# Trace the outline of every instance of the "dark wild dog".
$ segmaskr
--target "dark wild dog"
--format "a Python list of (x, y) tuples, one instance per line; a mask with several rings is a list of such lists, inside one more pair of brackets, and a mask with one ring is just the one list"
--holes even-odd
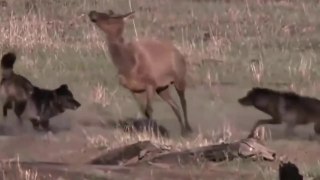
[(259, 110), (271, 116), (271, 119), (266, 119), (258, 120), (254, 125), (249, 135), (249, 137), (253, 136), (255, 131), (258, 126), (268, 124), (277, 124), (286, 123), (286, 131), (287, 135), (294, 135), (293, 130), (296, 125), (302, 125), (314, 122), (314, 131), (318, 136), (320, 133), (320, 102), (318, 99), (305, 96), (302, 96), (292, 92), (285, 92), (277, 91), (265, 88), (260, 88), (256, 87), (248, 91), (247, 95), (243, 97), (238, 100), (241, 105), (246, 106), (253, 106)]
[(49, 119), (64, 112), (64, 111), (68, 109), (75, 110), (81, 106), (81, 105), (78, 101), (74, 99), (73, 95), (66, 84), (64, 84), (59, 87), (53, 90), (43, 89), (36, 87), (34, 87), (33, 92), (28, 100), (26, 104), (19, 104), (23, 110), (20, 114), (17, 114), (18, 117), (22, 117), (22, 119), (29, 119), (32, 123), (34, 129), (38, 130), (40, 125), (44, 130), (50, 130), (49, 123)]
[[(133, 16), (134, 12), (130, 12), (125, 14), (115, 14), (111, 9), (108, 13), (104, 13), (95, 11), (91, 11), (88, 15), (91, 21), (101, 30), (105, 33), (107, 40), (108, 48), (114, 64), (118, 70), (119, 81), (122, 86), (129, 89), (139, 104), (140, 108), (148, 119), (152, 119), (152, 109), (151, 102), (155, 93), (157, 93), (163, 100), (169, 104), (179, 121), (182, 135), (185, 135), (193, 131), (188, 121), (187, 112), (187, 105), (185, 97), (186, 81), (186, 63), (185, 58), (171, 42), (155, 40), (156, 39), (141, 39), (137, 41), (125, 42), (123, 35), (124, 28), (126, 20)], [(173, 84), (180, 99), (184, 117), (184, 123), (183, 123), (181, 114), (176, 103), (170, 94), (169, 87), (172, 83)]]
[[(20, 112), (23, 111), (18, 104), (24, 104), (32, 93), (33, 91), (33, 86), (29, 80), (22, 76), (14, 72), (13, 67), (16, 60), (16, 56), (14, 53), (10, 52), (5, 54), (4, 54), (1, 60), (1, 72), (2, 76), (0, 86), (1, 97), (4, 101), (3, 110), (3, 115), (6, 119), (8, 109), (12, 109), (14, 105), (15, 106), (14, 111), (16, 114), (22, 113)], [(21, 119), (19, 118), (20, 123), (22, 123)]]
[(279, 176), (279, 180), (303, 180), (303, 176), (301, 175), (299, 170), (297, 166), (289, 161), (289, 162), (286, 163), (282, 162), (280, 163), (278, 172)]

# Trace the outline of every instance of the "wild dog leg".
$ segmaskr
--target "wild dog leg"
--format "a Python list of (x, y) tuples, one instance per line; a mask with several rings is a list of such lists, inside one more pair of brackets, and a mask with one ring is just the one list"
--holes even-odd
[(314, 131), (316, 135), (320, 136), (320, 122), (316, 122), (314, 125)]
[(7, 117), (7, 113), (8, 109), (11, 109), (12, 107), (12, 102), (7, 100), (6, 100), (3, 106), (3, 117)]
[(287, 123), (286, 126), (285, 132), (288, 137), (296, 135), (295, 134), (294, 129), (296, 125), (295, 123)]
[(33, 126), (33, 127), (35, 130), (39, 130), (39, 126), (40, 124), (38, 119), (32, 118), (30, 120)]
[(317, 122), (317, 120), (314, 124), (314, 133), (316, 134), (310, 134), (309, 136), (309, 140), (315, 140), (320, 141), (320, 122)]
[(24, 124), (23, 123), (23, 119), (22, 121), (21, 116), (24, 111), (26, 106), (26, 102), (18, 102), (20, 103), (15, 103), (14, 111), (16, 115), (18, 118), (20, 125)]
[(248, 137), (249, 138), (250, 138), (254, 137), (256, 130), (259, 126), (269, 124), (281, 124), (281, 121), (280, 121), (276, 119), (261, 119), (263, 120), (258, 120), (254, 125)]
[(51, 129), (49, 125), (49, 120), (40, 120), (40, 124), (42, 128), (46, 131), (50, 131)]

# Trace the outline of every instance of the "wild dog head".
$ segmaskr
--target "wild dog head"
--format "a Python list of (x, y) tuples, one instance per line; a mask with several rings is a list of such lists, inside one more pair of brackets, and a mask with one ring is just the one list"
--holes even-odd
[(81, 105), (78, 101), (74, 99), (73, 93), (71, 92), (66, 84), (62, 84), (60, 87), (55, 90), (55, 96), (57, 104), (61, 110), (69, 109), (74, 110), (75, 110), (81, 106)]
[(239, 99), (238, 100), (239, 103), (244, 106), (253, 106), (260, 107), (267, 106), (268, 102), (271, 101), (271, 96), (276, 94), (274, 91), (269, 89), (263, 88), (254, 87), (243, 97)]

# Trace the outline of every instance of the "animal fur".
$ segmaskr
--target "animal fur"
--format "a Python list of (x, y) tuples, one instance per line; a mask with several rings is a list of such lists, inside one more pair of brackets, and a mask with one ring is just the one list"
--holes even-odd
[(78, 101), (74, 99), (73, 95), (66, 84), (64, 84), (59, 87), (53, 90), (43, 89), (38, 87), (34, 87), (33, 93), (31, 95), (26, 104), (21, 104), (20, 103), (18, 107), (22, 110), (16, 115), (23, 118), (21, 119), (29, 119), (32, 124), (34, 129), (38, 130), (40, 126), (45, 130), (50, 130), (49, 123), (49, 119), (64, 112), (64, 111), (68, 109), (75, 110), (81, 106), (81, 105)]
[[(31, 82), (26, 78), (25, 77), (14, 72), (14, 65), (16, 60), (16, 56), (14, 52), (9, 52), (5, 54), (4, 54), (1, 60), (1, 74), (2, 76), (0, 84), (0, 91), (1, 97), (4, 102), (3, 107), (3, 116), (7, 118), (7, 111), (12, 108), (18, 104), (25, 103), (29, 96), (32, 94), (33, 90), (33, 86)], [(19, 112), (19, 108), (14, 108), (15, 113)], [(20, 122), (22, 122), (20, 118)]]
[(279, 180), (303, 180), (303, 176), (300, 173), (298, 167), (294, 164), (290, 162), (285, 163), (281, 162), (279, 166)]
[(246, 95), (238, 100), (241, 105), (246, 106), (252, 106), (261, 111), (271, 116), (271, 119), (266, 119), (258, 120), (253, 127), (250, 133), (249, 137), (254, 135), (255, 130), (261, 125), (270, 124), (277, 124), (286, 123), (286, 131), (287, 135), (293, 135), (293, 130), (296, 125), (302, 125), (310, 123), (314, 123), (314, 130), (316, 134), (320, 135), (320, 101), (315, 98), (304, 96), (302, 96), (292, 92), (288, 92), (276, 91), (271, 89), (254, 87)]
[(27, 119), (31, 121), (35, 129), (39, 129), (39, 126), (46, 130), (49, 130), (49, 119), (63, 112), (67, 109), (77, 109), (81, 104), (75, 100), (72, 93), (66, 84), (61, 85), (59, 88), (52, 90), (43, 89), (35, 86), (26, 78), (14, 72), (14, 66), (16, 59), (15, 53), (9, 52), (4, 54), (1, 60), (1, 71), (2, 77), (0, 85), (2, 99), (4, 99), (3, 112), (3, 116), (7, 118), (7, 113), (8, 109), (13, 109), (21, 124), (23, 121), (23, 119)]
[[(124, 87), (130, 90), (133, 95), (140, 105), (142, 111), (148, 119), (152, 119), (152, 109), (151, 102), (155, 93), (159, 95), (162, 99), (168, 103), (177, 117), (181, 128), (181, 133), (184, 135), (193, 131), (188, 121), (187, 112), (187, 105), (185, 97), (186, 81), (186, 63), (185, 58), (171, 42), (153, 39), (141, 39), (138, 41), (125, 42), (123, 36), (125, 21), (134, 15), (134, 11), (123, 15), (118, 15), (111, 11), (108, 13), (104, 13), (95, 11), (91, 11), (88, 15), (91, 21), (104, 32), (107, 38), (108, 48), (114, 64), (118, 70), (120, 84)], [(173, 84), (179, 96), (183, 112), (184, 121), (183, 123), (181, 114), (176, 103), (170, 94), (169, 87), (172, 83)]]

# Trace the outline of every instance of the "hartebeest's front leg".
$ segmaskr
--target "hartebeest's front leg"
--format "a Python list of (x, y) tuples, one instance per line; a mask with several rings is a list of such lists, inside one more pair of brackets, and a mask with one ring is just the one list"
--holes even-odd
[[(149, 92), (149, 96), (147, 90), (140, 92), (132, 92), (133, 95), (139, 105), (141, 112), (147, 117), (150, 121), (152, 117), (152, 111), (151, 101), (154, 93), (153, 92)], [(151, 90), (150, 88), (149, 91)]]
[(146, 105), (146, 91), (142, 91), (144, 92), (132, 92), (132, 94), (136, 101), (139, 106), (140, 111), (144, 114), (145, 109)]
[(249, 136), (248, 136), (249, 138), (254, 137), (256, 130), (259, 126), (269, 124), (282, 124), (280, 123), (282, 122), (277, 119), (261, 119), (263, 120), (258, 120), (254, 125), (251, 131), (250, 132)]

